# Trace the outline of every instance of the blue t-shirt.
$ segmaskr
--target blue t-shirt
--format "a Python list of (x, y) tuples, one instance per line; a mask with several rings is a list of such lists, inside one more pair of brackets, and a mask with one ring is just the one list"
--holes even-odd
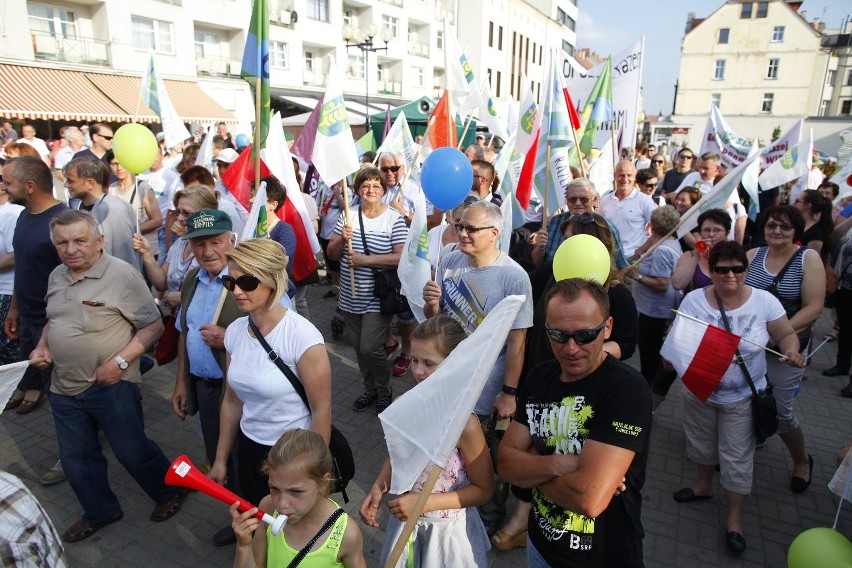
[(38, 214), (32, 214), (25, 208), (19, 215), (13, 238), (13, 246), (17, 260), (14, 275), (14, 291), (18, 308), (21, 316), (39, 325), (46, 323), (46, 303), (45, 299), (49, 275), (61, 262), (55, 248), (50, 239), (49, 228), (50, 219), (68, 207), (61, 202)]

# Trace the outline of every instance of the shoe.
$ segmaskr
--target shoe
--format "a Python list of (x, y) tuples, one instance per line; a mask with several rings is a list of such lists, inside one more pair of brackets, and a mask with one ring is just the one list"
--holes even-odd
[[(492, 545), (498, 550), (505, 552), (520, 547), (526, 547), (527, 535), (527, 531), (525, 530), (514, 535), (508, 535), (502, 531), (498, 531), (492, 535), (491, 540)], [(499, 538), (499, 542), (495, 540), (495, 537)]]
[(322, 298), (325, 299), (331, 299), (336, 297), (337, 293), (332, 289), (331, 289), (324, 294)]
[(812, 478), (812, 474), (814, 463), (813, 457), (809, 454), (809, 478), (806, 480), (802, 478), (795, 476), (792, 477), (790, 486), (793, 493), (799, 494), (804, 492), (808, 488), (811, 483)]
[(830, 377), (836, 376), (845, 375), (849, 373), (849, 367), (843, 367), (836, 365), (823, 371), (822, 374), (823, 376)]
[(63, 540), (69, 543), (76, 542), (87, 538), (102, 528), (123, 518), (123, 513), (120, 509), (113, 516), (102, 522), (93, 524), (82, 520), (71, 526), (62, 536)]
[(408, 371), (412, 360), (410, 356), (405, 354), (406, 353), (401, 353), (396, 359), (394, 363), (392, 372), (393, 376), (398, 377), (404, 376)]
[(44, 474), (40, 480), (40, 484), (47, 486), (59, 483), (66, 480), (66, 476), (64, 473), (61, 460), (60, 460), (49, 470)]
[(148, 356), (144, 355), (140, 357), (140, 374), (144, 375), (154, 367), (154, 362), (152, 358)]
[(730, 550), (736, 553), (742, 553), (746, 548), (746, 543), (744, 537), (739, 533), (733, 531), (729, 531), (726, 535), (726, 544)]
[(373, 395), (366, 393), (364, 393), (355, 401), (352, 407), (354, 411), (358, 412), (362, 412), (371, 406), (378, 399), (378, 395)]
[(697, 501), (713, 499), (713, 495), (698, 495), (694, 492), (692, 488), (685, 488), (678, 491), (673, 494), (674, 500), (680, 503), (687, 503)]
[[(21, 415), (30, 413), (39, 406), (45, 395), (45, 390), (28, 390), (25, 394), (24, 398), (17, 406), (16, 413)], [(37, 397), (33, 400), (26, 397), (32, 392), (38, 392)]]
[(840, 391), (841, 395), (848, 398), (852, 398), (852, 382), (850, 382), (850, 384), (845, 387)]
[(155, 522), (161, 522), (167, 520), (176, 514), (181, 507), (183, 501), (191, 491), (189, 488), (183, 488), (178, 491), (177, 495), (165, 503), (157, 504), (151, 514), (149, 519)]
[(24, 398), (25, 392), (19, 389), (16, 389), (9, 400), (7, 402), (4, 408), (4, 411), (12, 410), (20, 405)]
[(394, 343), (389, 345), (385, 343), (384, 348), (385, 352), (388, 359), (391, 359), (398, 349), (399, 349), (400, 345), (398, 341), (394, 340)]
[(376, 413), (379, 414), (385, 410), (392, 402), (392, 392), (387, 394), (382, 394), (378, 396), (376, 404)]
[(232, 527), (229, 525), (213, 534), (212, 541), (216, 547), (220, 547), (236, 543), (236, 536)]

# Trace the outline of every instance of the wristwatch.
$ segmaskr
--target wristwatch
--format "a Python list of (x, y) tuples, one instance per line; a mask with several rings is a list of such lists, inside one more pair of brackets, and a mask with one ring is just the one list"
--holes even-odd
[(504, 384), (501, 388), (501, 391), (506, 394), (516, 396), (518, 393), (518, 389)]
[(125, 370), (129, 367), (129, 363), (121, 356), (117, 354), (113, 359), (115, 360), (118, 366), (122, 371)]
[(641, 282), (642, 281), (644, 280), (644, 275), (640, 274), (638, 274), (636, 279)]

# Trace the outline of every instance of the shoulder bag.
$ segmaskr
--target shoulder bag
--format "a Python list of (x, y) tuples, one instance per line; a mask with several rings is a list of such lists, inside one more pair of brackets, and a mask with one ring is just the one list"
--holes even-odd
[[(401, 283), (396, 269), (380, 269), (372, 268), (374, 278), (373, 295), (379, 299), (380, 307), (380, 312), (385, 315), (391, 315), (404, 313), (410, 310), (407, 298), (401, 292)], [(363, 215), (359, 206), (358, 211), (359, 220), (361, 227), (360, 234), (365, 254), (370, 255), (365, 235)]]
[[(350, 445), (342, 433), (332, 424), (330, 437), (329, 448), (332, 457), (334, 472), (331, 488), (332, 493), (341, 492), (345, 503), (349, 501), (345, 488), (350, 480), (354, 477), (355, 471), (354, 457)], [(249, 316), (248, 320), (249, 325), (256, 338), (267, 353), (269, 360), (275, 364), (287, 378), (309, 411), (311, 410), (303, 384), (295, 374), (280, 358), (265, 339)]]

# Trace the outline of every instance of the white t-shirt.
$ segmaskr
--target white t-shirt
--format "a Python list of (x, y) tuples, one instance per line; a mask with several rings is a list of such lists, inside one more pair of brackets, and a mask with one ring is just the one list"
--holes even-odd
[[(778, 299), (766, 291), (752, 288), (750, 296), (742, 306), (733, 310), (726, 310), (732, 333), (753, 341), (757, 345), (744, 341), (739, 342), (739, 350), (744, 358), (757, 390), (766, 389), (766, 356), (768, 356), (760, 345), (766, 345), (770, 339), (766, 324), (785, 316), (785, 311)], [(715, 403), (730, 404), (744, 400), (753, 394), (738, 363), (733, 358), (728, 369), (708, 400)], [(707, 300), (704, 288), (688, 293), (678, 309), (684, 313), (723, 329), (726, 329), (719, 310), (712, 308)]]
[(710, 192), (713, 188), (714, 184), (713, 180), (707, 181), (702, 178), (699, 172), (691, 172), (683, 179), (681, 183), (675, 191), (676, 194), (686, 187), (698, 188), (702, 194)]
[[(241, 317), (228, 326), (224, 340), (225, 347), (231, 358), (228, 370), (228, 383), (243, 404), (240, 428), (248, 438), (262, 445), (272, 446), (285, 431), (297, 428), (309, 429), (311, 425), (310, 412), (283, 372), (270, 360), (261, 343), (249, 335), (248, 317)], [(315, 345), (324, 345), (323, 338), (317, 327), (291, 309), (287, 311), (281, 321), (265, 338), (284, 364), (301, 380), (297, 366), (299, 360), (306, 350)]]
[(41, 157), (50, 156), (51, 153), (46, 144), (43, 140), (39, 138), (35, 138), (31, 140), (25, 138), (21, 138), (16, 142), (20, 143), (24, 143), (29, 145), (36, 149)]
[(628, 196), (620, 200), (615, 197), (615, 191), (608, 191), (601, 197), (600, 206), (600, 214), (614, 224), (618, 230), (621, 238), (623, 255), (628, 258), (632, 256), (637, 248), (643, 244), (647, 237), (646, 228), (650, 221), (651, 215), (656, 206), (655, 202), (647, 195), (635, 188)]
[[(13, 237), (19, 214), (25, 207), (7, 202), (0, 206), (0, 256), (14, 252), (13, 245)], [(14, 272), (14, 268), (0, 272), (0, 295), (12, 295), (13, 291)]]
[(163, 221), (165, 223), (168, 212), (174, 208), (173, 203), (173, 197), (179, 186), (182, 187), (180, 177), (175, 170), (167, 167), (162, 167), (155, 172), (149, 171), (140, 176), (140, 180), (145, 180), (152, 189), (157, 199)]

